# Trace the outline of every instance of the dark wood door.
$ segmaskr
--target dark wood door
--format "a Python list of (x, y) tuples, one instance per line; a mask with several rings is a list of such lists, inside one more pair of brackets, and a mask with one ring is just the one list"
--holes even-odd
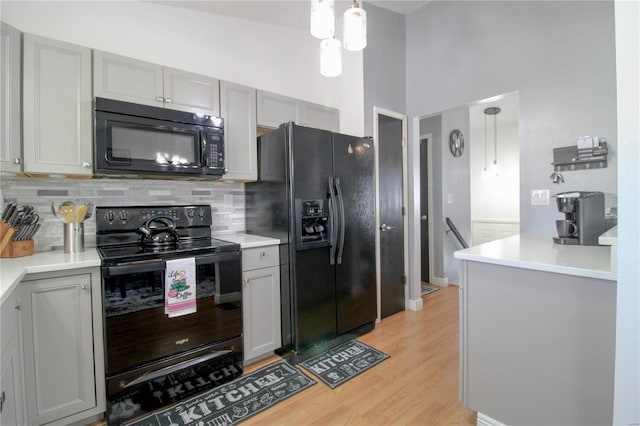
[(379, 161), (379, 206), (380, 228), (381, 290), (381, 317), (384, 318), (405, 309), (404, 234), (403, 207), (403, 162), (402, 153), (403, 131), (403, 120), (379, 114), (378, 119)]
[(421, 269), (421, 282), (429, 282), (429, 231), (428, 220), (431, 220), (428, 216), (428, 166), (428, 147), (429, 139), (425, 138), (420, 141), (420, 212), (421, 251), (420, 255)]

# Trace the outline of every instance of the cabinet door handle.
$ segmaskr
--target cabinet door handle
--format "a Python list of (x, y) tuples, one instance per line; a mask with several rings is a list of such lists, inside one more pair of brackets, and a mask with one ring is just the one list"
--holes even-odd
[(172, 99), (170, 98), (165, 98), (164, 101), (166, 103), (172, 103)]
[(91, 167), (91, 163), (87, 162), (84, 162), (83, 161), (82, 166), (86, 168), (90, 168)]
[(0, 414), (3, 410), (3, 406), (6, 399), (5, 393), (3, 390), (0, 396)]
[(81, 284), (81, 289), (84, 290), (88, 289), (90, 287), (85, 284)]
[(20, 165), (22, 162), (21, 158), (16, 158), (12, 160), (12, 163), (18, 165)]
[(17, 305), (13, 308), (18, 311), (22, 310), (21, 309), (21, 306), (19, 304), (15, 304)]
[(263, 251), (259, 253), (260, 258), (261, 257), (265, 257), (266, 256), (266, 252)]
[(251, 279), (247, 277), (244, 278), (244, 283), (247, 284), (251, 281)]
[(160, 96), (159, 96), (154, 99), (158, 102), (164, 102), (164, 98)]

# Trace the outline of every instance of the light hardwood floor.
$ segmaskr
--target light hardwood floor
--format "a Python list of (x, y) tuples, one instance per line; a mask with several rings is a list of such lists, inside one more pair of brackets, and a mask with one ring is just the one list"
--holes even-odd
[[(464, 407), (458, 399), (458, 336), (458, 303), (459, 287), (448, 286), (423, 297), (424, 308), (419, 311), (404, 311), (386, 318), (376, 325), (374, 330), (357, 339), (390, 355), (389, 359), (333, 390), (319, 381), (312, 387), (243, 422), (243, 426), (258, 425), (427, 425), (476, 425), (476, 413)], [(245, 367), (246, 374), (281, 358), (274, 356)]]

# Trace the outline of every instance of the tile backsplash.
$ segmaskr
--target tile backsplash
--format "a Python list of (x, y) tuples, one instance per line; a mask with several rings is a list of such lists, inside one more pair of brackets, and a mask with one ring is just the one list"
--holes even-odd
[[(185, 181), (145, 179), (63, 179), (2, 176), (0, 187), (0, 196), (3, 208), (6, 202), (15, 201), (21, 205), (26, 204), (33, 205), (40, 217), (41, 228), (35, 237), (35, 250), (39, 252), (62, 249), (63, 241), (63, 225), (51, 212), (52, 201), (57, 208), (63, 202), (69, 200), (78, 203), (92, 203), (96, 206), (153, 205), (173, 205), (208, 204), (212, 207), (213, 227), (213, 235), (220, 235), (244, 232), (245, 200), (244, 184), (200, 181)], [(95, 217), (91, 217), (85, 223), (85, 247), (95, 247)]]

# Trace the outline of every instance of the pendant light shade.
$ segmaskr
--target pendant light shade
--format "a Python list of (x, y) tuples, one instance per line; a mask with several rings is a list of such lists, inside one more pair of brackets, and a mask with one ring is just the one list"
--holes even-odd
[(319, 39), (326, 39), (335, 35), (335, 25), (334, 21), (335, 11), (335, 0), (311, 0), (310, 31), (313, 36)]
[(367, 45), (366, 22), (366, 14), (365, 10), (359, 7), (358, 3), (354, 1), (349, 9), (343, 14), (343, 41), (345, 49), (351, 51), (358, 51), (364, 49)]
[(321, 43), (321, 74), (326, 77), (334, 77), (340, 75), (342, 71), (342, 47), (340, 41), (333, 37), (323, 40)]

